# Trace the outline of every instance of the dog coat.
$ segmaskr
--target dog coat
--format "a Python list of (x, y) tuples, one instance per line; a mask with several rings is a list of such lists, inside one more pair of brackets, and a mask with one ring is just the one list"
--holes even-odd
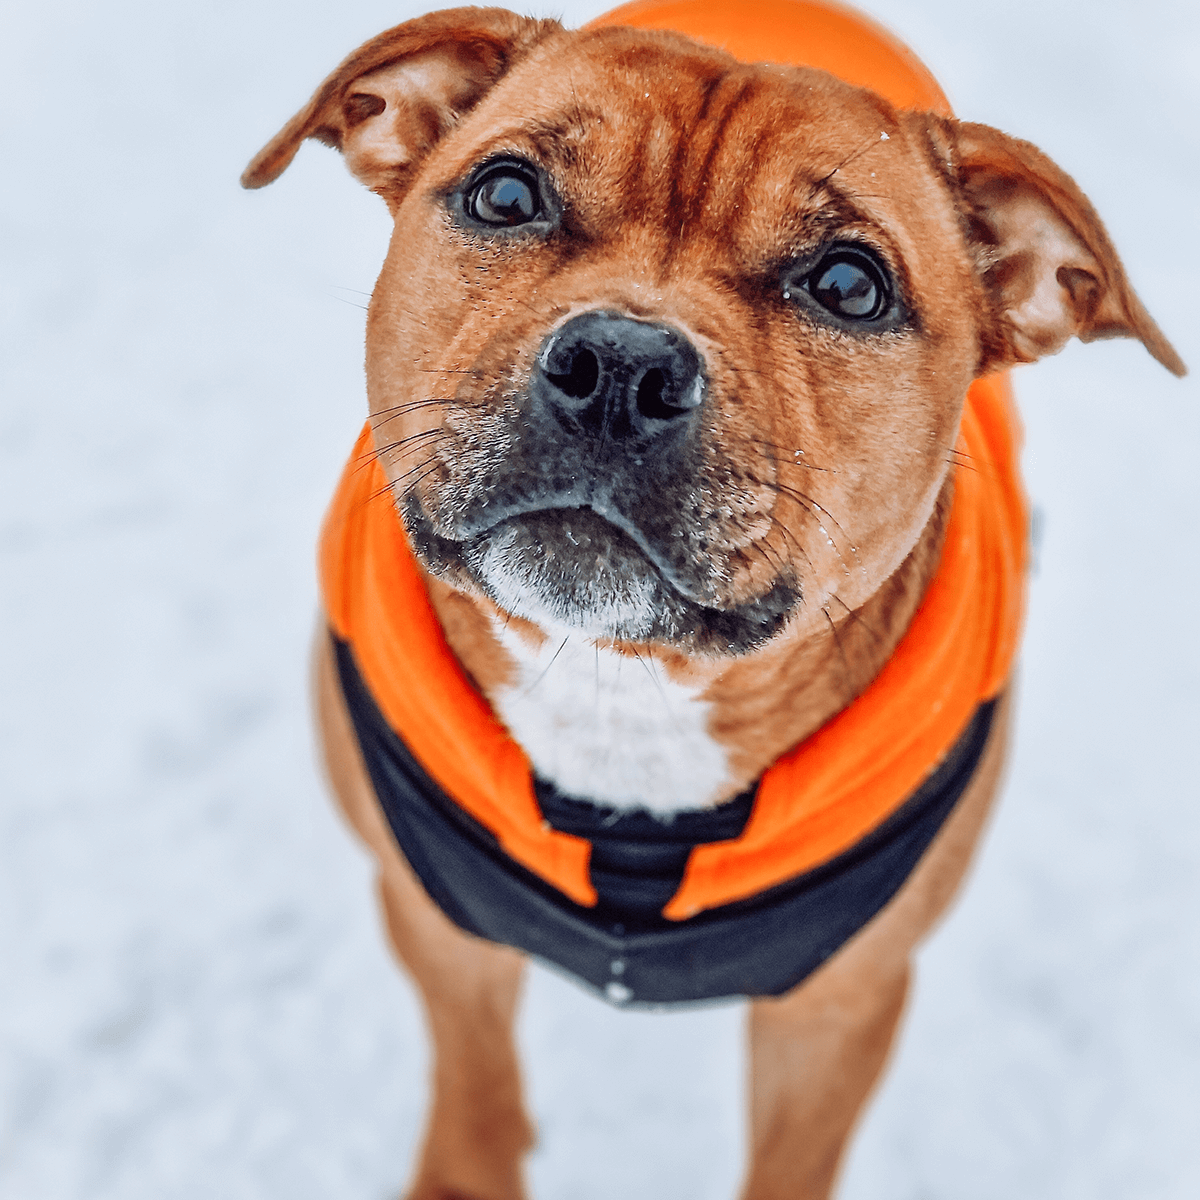
[[(1020, 432), (1006, 376), (991, 376), (971, 384), (957, 448), (970, 469), (959, 469), (939, 567), (905, 635), (877, 677), (853, 703), (772, 765), (749, 792), (712, 810), (678, 812), (671, 821), (567, 798), (532, 774), (526, 756), (464, 674), (441, 634), (366, 426), (355, 446), (326, 520), (320, 547), (321, 582), (342, 688), (372, 783), (401, 849), (430, 895), (458, 926), (561, 967), (617, 1003), (656, 1004), (786, 992), (829, 957), (882, 908), (908, 877), (970, 781), (988, 740), (995, 700), (1010, 674), (1022, 620), (1028, 518), (1016, 462)], [(847, 11), (782, 0), (760, 0), (750, 11), (772, 18), (761, 27), (772, 48), (756, 53), (751, 20), (741, 44), (700, 23), (693, 35), (721, 42), (741, 57), (807, 62), (871, 87), (899, 104), (949, 111), (937, 86), (905, 49)], [(600, 21), (684, 29), (675, 10), (712, 15), (720, 6), (694, 0), (689, 4), (631, 4)], [(834, 32), (789, 52), (774, 9), (819, 14)]]

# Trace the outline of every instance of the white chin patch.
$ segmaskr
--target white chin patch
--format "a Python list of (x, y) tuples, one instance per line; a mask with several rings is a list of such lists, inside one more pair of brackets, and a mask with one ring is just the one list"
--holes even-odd
[(696, 689), (671, 681), (648, 651), (637, 658), (593, 645), (586, 637), (558, 627), (544, 630), (548, 638), (535, 647), (497, 620), (494, 633), (519, 665), (516, 679), (488, 694), (490, 702), (527, 754), (535, 771), (567, 795), (622, 809), (644, 809), (666, 818), (677, 811), (707, 807), (730, 794), (727, 751), (712, 737), (708, 727), (711, 706)]
[(590, 578), (582, 578), (566, 564), (532, 547), (514, 529), (498, 530), (481, 553), (471, 558), (471, 569), (496, 603), (506, 611), (537, 623), (561, 627), (597, 637), (631, 640), (648, 635), (654, 627), (660, 587), (652, 577), (642, 574), (631, 577), (628, 570), (596, 570)]

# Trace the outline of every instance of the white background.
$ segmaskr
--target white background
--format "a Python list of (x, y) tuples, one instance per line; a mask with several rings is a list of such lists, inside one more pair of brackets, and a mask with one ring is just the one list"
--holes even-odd
[[(4, 7), (0, 32), (0, 388), (0, 1194), (8, 1200), (390, 1198), (406, 1173), (422, 1104), (424, 1052), (416, 1003), (386, 954), (372, 907), (369, 865), (333, 816), (315, 773), (306, 705), (306, 650), (316, 607), (312, 551), (321, 511), (363, 416), (362, 311), (389, 234), (383, 206), (349, 179), (335, 155), (314, 145), (265, 193), (239, 191), (240, 169), (347, 50), (420, 8), (406, 3), (47, 1)], [(1174, 380), (1132, 342), (1079, 346), (1019, 374), (1029, 487), (1045, 518), (1023, 660), (1019, 736), (1007, 796), (965, 900), (928, 949), (896, 1064), (855, 1145), (842, 1194), (849, 1200), (1193, 1200), (1200, 1192), (1200, 989), (1198, 848), (1200, 388)], [(866, 5), (911, 44), (941, 79), (958, 112), (1036, 141), (1079, 180), (1105, 218), (1141, 294), (1186, 360), (1199, 369), (1200, 12), (1191, 1), (873, 0)], [(543, 1141), (533, 1161), (534, 1191), (547, 1200), (719, 1200), (734, 1195), (742, 1143), (738, 1008), (670, 1016), (616, 1013), (542, 972), (534, 974), (521, 1028)], [(564, 4), (569, 24), (599, 12), (603, 4)]]

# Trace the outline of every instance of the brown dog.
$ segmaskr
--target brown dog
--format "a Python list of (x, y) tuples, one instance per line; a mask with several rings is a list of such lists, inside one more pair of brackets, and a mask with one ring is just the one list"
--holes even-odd
[[(892, 658), (938, 569), (954, 498), (956, 442), (966, 391), (977, 377), (1057, 351), (1070, 337), (1136, 336), (1172, 372), (1184, 367), (1131, 291), (1097, 216), (1072, 182), (1033, 147), (984, 127), (906, 111), (815, 70), (743, 64), (674, 35), (612, 29), (576, 33), (499, 10), (454, 9), (391, 29), (352, 54), (246, 171), (247, 187), (273, 181), (308, 136), (340, 148), (352, 172), (387, 202), (397, 226), (368, 314), (367, 375), (375, 450), (447, 646), (532, 764), (547, 826), (576, 818), (592, 851), (593, 894), (548, 899), (544, 878), (527, 885), (547, 923), (495, 938), (555, 958), (539, 939), (563, 911), (616, 902), (599, 877), (602, 822), (683, 827), (749, 803), (756, 780), (853, 702)], [(431, 1118), (410, 1197), (506, 1200), (524, 1195), (520, 1162), (531, 1141), (511, 1032), (525, 956), (477, 936), (507, 904), (482, 876), (504, 867), (452, 867), (457, 845), (424, 835), (387, 801), (387, 754), (413, 777), (446, 779), (394, 747), (353, 661), (360, 648), (331, 608), (336, 643), (322, 630), (317, 657), (318, 710), (329, 773), (346, 815), (377, 857), (388, 932), (424, 997), (436, 1052)], [(946, 809), (884, 896), (805, 968), (800, 986), (750, 986), (751, 1198), (828, 1196), (849, 1130), (884, 1062), (905, 999), (911, 950), (945, 907), (965, 870), (1004, 762), (1008, 701), (1002, 690), (969, 752), (959, 740), (929, 778), (970, 757)], [(793, 962), (788, 925), (748, 947), (763, 961)], [(502, 812), (477, 861), (490, 864), (517, 844)], [(619, 1002), (641, 997), (618, 953), (605, 992)], [(466, 892), (479, 883), (483, 917), (451, 887), (455, 873)], [(489, 821), (464, 800), (467, 841)], [(502, 877), (540, 873), (532, 857)], [(618, 921), (606, 935), (615, 947), (629, 931)], [(645, 929), (670, 933), (656, 909)]]

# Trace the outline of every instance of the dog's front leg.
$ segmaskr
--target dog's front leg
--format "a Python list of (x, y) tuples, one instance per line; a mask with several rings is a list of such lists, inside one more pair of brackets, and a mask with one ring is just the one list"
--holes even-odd
[(314, 660), (318, 721), (328, 778), (346, 817), (379, 862), (379, 891), (392, 946), (418, 987), (424, 1003), (433, 1046), (433, 1095), (422, 1149), (407, 1200), (522, 1200), (522, 1158), (533, 1142), (532, 1126), (525, 1109), (512, 1029), (524, 972), (524, 958), (515, 951), (474, 938), (456, 927), (431, 900), (400, 853), (375, 798), (345, 706), (328, 635), (323, 625), (317, 635)]
[(521, 954), (461, 933), (432, 905), (410, 872), (387, 871), (380, 876), (380, 893), (392, 944), (419, 987), (424, 1003), (433, 1046), (432, 1095), (425, 1139), (407, 1200), (518, 1200), (525, 1195), (521, 1163), (533, 1140), (532, 1126), (525, 1112), (513, 1028), (525, 965)]
[(1007, 690), (999, 698), (988, 740), (972, 778), (953, 812), (912, 874), (883, 911), (808, 980), (781, 998), (756, 1000), (749, 1009), (750, 1166), (742, 1200), (827, 1200), (848, 1138), (886, 1060), (904, 1005), (909, 982), (911, 954), (949, 904), (962, 881), (998, 787), (1006, 757), (1011, 715), (1011, 696)]
[(824, 1200), (829, 1196), (847, 1138), (858, 1114), (883, 1067), (900, 1017), (908, 988), (909, 973), (906, 964), (858, 988), (836, 964), (782, 998), (757, 1000), (749, 1010), (750, 1130), (750, 1167), (743, 1200)]

